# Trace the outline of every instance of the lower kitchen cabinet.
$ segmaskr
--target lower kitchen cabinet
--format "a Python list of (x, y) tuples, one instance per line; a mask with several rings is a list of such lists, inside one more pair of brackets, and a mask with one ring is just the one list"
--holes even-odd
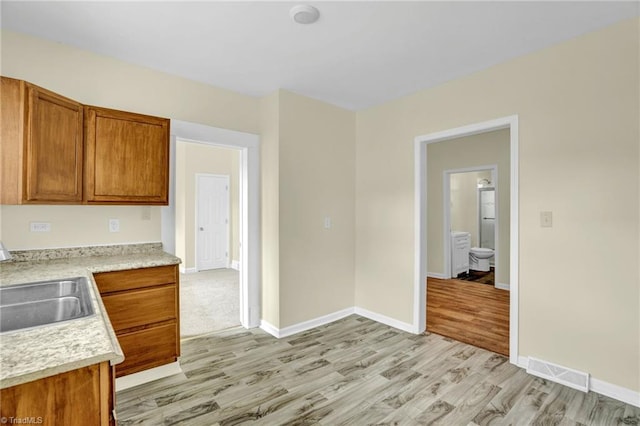
[(116, 424), (113, 413), (114, 404), (113, 367), (107, 362), (96, 364), (0, 390), (0, 416), (4, 423), (11, 424), (15, 423), (28, 424), (77, 426), (94, 425), (106, 426)]
[(116, 367), (117, 377), (177, 361), (179, 342), (178, 337), (177, 322), (170, 322), (143, 329), (122, 333), (117, 333), (118, 340), (125, 355), (125, 360)]
[(179, 321), (179, 278), (177, 265), (163, 266), (94, 274), (105, 307), (125, 357), (124, 361), (116, 366), (116, 377), (118, 377), (175, 362), (180, 354)]

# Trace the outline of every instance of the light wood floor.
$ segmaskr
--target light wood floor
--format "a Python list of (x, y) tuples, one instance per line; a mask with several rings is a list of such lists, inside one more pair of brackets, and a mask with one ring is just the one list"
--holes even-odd
[(490, 285), (453, 279), (447, 280), (427, 278), (427, 331), (439, 334), (504, 355), (509, 356), (509, 291), (497, 289)]
[(259, 329), (245, 330), (238, 327), (184, 342), (181, 364), (185, 373), (117, 393), (117, 412), (120, 425), (236, 425), (240, 424), (273, 425), (423, 425), (438, 424), (450, 426), (465, 425), (639, 425), (640, 409), (591, 393), (587, 394), (528, 375), (525, 371), (510, 364), (506, 357), (434, 334), (413, 335), (354, 315), (341, 320), (288, 338), (276, 339)]

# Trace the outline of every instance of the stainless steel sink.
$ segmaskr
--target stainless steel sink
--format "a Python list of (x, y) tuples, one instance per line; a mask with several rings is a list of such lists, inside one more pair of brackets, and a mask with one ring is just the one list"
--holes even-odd
[(3, 287), (0, 287), (0, 332), (4, 332), (38, 326), (90, 316), (93, 312), (87, 281), (83, 276), (77, 278), (33, 283)]

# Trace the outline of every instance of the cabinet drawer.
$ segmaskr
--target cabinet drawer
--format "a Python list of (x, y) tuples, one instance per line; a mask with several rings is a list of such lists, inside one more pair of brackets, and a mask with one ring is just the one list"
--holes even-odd
[(177, 318), (177, 308), (176, 285), (166, 285), (168, 286), (150, 288), (110, 294), (104, 295), (102, 299), (112, 324), (116, 332), (127, 329), (165, 321)]
[(173, 321), (170, 323), (134, 332), (118, 335), (118, 340), (124, 353), (125, 359), (121, 364), (116, 365), (116, 377), (137, 372), (176, 361), (179, 355), (177, 322)]
[(118, 291), (141, 288), (173, 283), (177, 282), (177, 265), (166, 266), (154, 267), (94, 274), (94, 278), (101, 294)]

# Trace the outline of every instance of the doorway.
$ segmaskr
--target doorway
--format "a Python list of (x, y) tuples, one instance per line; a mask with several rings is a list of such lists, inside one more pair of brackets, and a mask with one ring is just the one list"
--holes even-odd
[[(454, 278), (494, 285), (498, 288), (508, 290), (508, 279), (505, 279), (506, 271), (502, 271), (501, 283), (495, 280), (495, 272), (501, 260), (508, 263), (509, 259), (508, 249), (505, 253), (500, 253), (498, 233), (501, 227), (500, 206), (499, 201), (502, 195), (499, 191), (497, 164), (491, 164), (444, 170), (443, 183), (443, 223), (444, 271), (443, 278)], [(454, 253), (462, 251), (455, 250), (453, 236), (457, 233), (466, 233), (469, 244), (463, 248), (463, 255), (467, 260), (465, 271), (457, 270), (453, 266)], [(488, 268), (470, 264), (468, 251), (476, 248), (493, 251), (493, 256), (484, 262)], [(506, 143), (508, 135), (503, 135)]]
[(239, 151), (239, 233), (238, 237), (239, 245), (239, 300), (240, 322), (246, 328), (258, 327), (260, 323), (260, 297), (259, 274), (260, 245), (259, 224), (259, 135), (212, 127), (205, 125), (177, 120), (171, 120), (170, 187), (169, 206), (162, 208), (162, 239), (164, 250), (170, 253), (175, 253), (176, 247), (175, 235), (176, 227), (176, 181), (176, 166), (175, 159), (177, 139), (213, 146), (231, 148)]
[(230, 225), (230, 175), (220, 175), (196, 173), (196, 218), (195, 222), (196, 248), (196, 267), (197, 271), (225, 268), (230, 267), (230, 249), (229, 245)]
[[(508, 194), (509, 202), (508, 206), (509, 216), (508, 224), (510, 231), (501, 237), (508, 245), (509, 259), (506, 277), (509, 279), (509, 358), (511, 363), (518, 365), (518, 209), (518, 115), (500, 118), (416, 137), (414, 146), (415, 170), (415, 219), (416, 223), (415, 246), (414, 324), (415, 332), (425, 331), (428, 316), (426, 304), (427, 294), (428, 261), (435, 259), (439, 265), (443, 265), (442, 251), (432, 253), (427, 246), (428, 217), (438, 213), (428, 209), (427, 194), (434, 191), (441, 192), (442, 185), (437, 189), (432, 188), (427, 178), (427, 147), (432, 144), (473, 135), (477, 135), (498, 130), (507, 129), (509, 133), (509, 178), (503, 192)], [(440, 271), (441, 278), (445, 278), (444, 271)], [(435, 240), (442, 242), (443, 238), (439, 236)], [(440, 224), (439, 232), (440, 236), (443, 228)], [(502, 244), (503, 250), (507, 250), (506, 245)]]

